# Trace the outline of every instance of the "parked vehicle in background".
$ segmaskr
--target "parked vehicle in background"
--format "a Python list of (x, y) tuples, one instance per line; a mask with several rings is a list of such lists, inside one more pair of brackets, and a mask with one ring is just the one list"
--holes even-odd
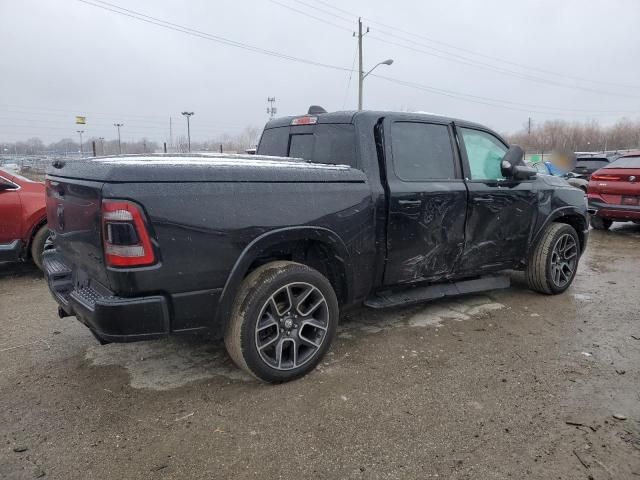
[(42, 254), (48, 235), (48, 230), (46, 220), (45, 193), (45, 187), (43, 183), (32, 181), (15, 173), (0, 169), (0, 261), (11, 261), (32, 259), (38, 267), (42, 268)]
[(595, 172), (591, 176), (588, 187), (588, 206), (591, 217), (591, 225), (598, 230), (608, 230), (614, 221), (619, 221), (623, 222), (630, 221), (640, 222), (640, 151), (624, 154), (613, 162)]
[(604, 167), (610, 163), (610, 158), (603, 154), (599, 155), (593, 154), (595, 155), (581, 155), (576, 158), (576, 166), (572, 171), (578, 178), (582, 178), (588, 181), (592, 173), (601, 168)]
[(229, 354), (238, 366), (266, 382), (288, 381), (311, 371), (326, 352), (335, 334), (341, 309), (362, 304), (375, 308), (410, 304), (446, 296), (508, 287), (510, 278), (494, 274), (505, 269), (524, 269), (530, 288), (544, 294), (560, 294), (572, 283), (589, 233), (584, 195), (559, 178), (538, 174), (524, 165), (521, 147), (509, 147), (500, 136), (479, 124), (432, 115), (386, 112), (328, 112), (313, 106), (307, 115), (271, 120), (266, 126), (255, 156), (216, 155), (132, 156), (54, 163), (47, 173), (47, 210), (56, 248), (44, 254), (45, 272), (62, 316), (75, 315), (102, 341), (132, 341), (206, 330), (224, 338)]
[(570, 185), (580, 189), (586, 194), (587, 192), (588, 181), (572, 172), (563, 172), (553, 165), (551, 162), (546, 161), (544, 162), (539, 162), (532, 164), (532, 167), (536, 169), (538, 173), (564, 178)]

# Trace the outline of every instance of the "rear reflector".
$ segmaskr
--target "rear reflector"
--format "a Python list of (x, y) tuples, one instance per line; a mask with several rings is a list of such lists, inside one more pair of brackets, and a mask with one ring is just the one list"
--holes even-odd
[(308, 115), (306, 116), (296, 118), (291, 121), (291, 125), (309, 125), (316, 124), (318, 119), (317, 117)]
[(102, 225), (104, 252), (106, 264), (113, 267), (135, 267), (151, 265), (156, 262), (154, 250), (141, 208), (132, 202), (121, 200), (102, 200)]

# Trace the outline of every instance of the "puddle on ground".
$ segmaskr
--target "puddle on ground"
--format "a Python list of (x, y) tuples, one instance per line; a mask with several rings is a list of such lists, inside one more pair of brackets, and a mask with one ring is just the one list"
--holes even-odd
[(91, 346), (86, 353), (86, 357), (94, 365), (101, 366), (114, 365), (126, 368), (130, 376), (130, 384), (133, 388), (159, 390), (168, 390), (182, 386), (194, 381), (221, 376), (232, 380), (251, 381), (251, 377), (235, 366), (225, 353), (223, 345), (201, 339), (192, 339), (175, 337), (159, 340), (131, 343), (112, 344)]

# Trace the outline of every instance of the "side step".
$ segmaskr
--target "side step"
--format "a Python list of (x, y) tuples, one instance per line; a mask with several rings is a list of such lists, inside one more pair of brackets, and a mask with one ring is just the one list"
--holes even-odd
[(509, 288), (510, 284), (510, 277), (503, 275), (498, 276), (487, 276), (469, 280), (431, 285), (406, 289), (398, 291), (387, 290), (378, 292), (367, 299), (364, 303), (368, 307), (376, 309), (409, 305), (446, 297), (492, 290)]

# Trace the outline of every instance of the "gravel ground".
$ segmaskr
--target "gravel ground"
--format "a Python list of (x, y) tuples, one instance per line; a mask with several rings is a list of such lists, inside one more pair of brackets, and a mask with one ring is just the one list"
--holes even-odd
[(527, 291), (520, 274), (513, 274), (512, 289), (388, 311), (357, 310), (344, 319), (331, 352), (317, 370), (302, 380), (279, 386), (261, 386), (231, 365), (221, 345), (195, 338), (100, 346), (76, 319), (57, 319), (55, 304), (37, 270), (25, 265), (0, 265), (0, 478), (107, 479), (234, 478), (419, 479), (640, 479), (640, 322), (638, 311), (640, 280), (640, 226), (619, 224), (610, 232), (593, 232), (574, 285), (564, 295), (549, 297)]

